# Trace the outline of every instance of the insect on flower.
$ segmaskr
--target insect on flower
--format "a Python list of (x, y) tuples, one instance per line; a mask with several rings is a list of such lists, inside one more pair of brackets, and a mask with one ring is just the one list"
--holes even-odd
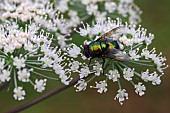
[(84, 45), (84, 55), (88, 58), (90, 58), (89, 64), (87, 65), (90, 65), (92, 59), (95, 58), (102, 58), (103, 60), (102, 68), (104, 69), (105, 59), (107, 58), (113, 60), (124, 62), (130, 61), (130, 59), (128, 55), (123, 52), (120, 48), (119, 44), (118, 44), (117, 40), (114, 40), (113, 38), (113, 34), (116, 34), (118, 29), (122, 28), (121, 27), (117, 27), (107, 32), (101, 36), (96, 40), (87, 45)]

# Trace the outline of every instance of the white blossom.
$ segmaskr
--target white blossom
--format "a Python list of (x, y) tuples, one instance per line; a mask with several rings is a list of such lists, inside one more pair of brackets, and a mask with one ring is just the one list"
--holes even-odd
[(73, 71), (77, 71), (79, 68), (80, 63), (77, 61), (73, 61), (71, 65), (71, 70)]
[(147, 88), (143, 85), (142, 84), (140, 81), (136, 86), (135, 84), (135, 92), (141, 96), (145, 94), (144, 92), (146, 89)]
[(68, 51), (69, 55), (74, 58), (77, 58), (80, 53), (81, 49), (77, 46), (75, 45), (74, 44), (72, 49), (71, 47)]
[(146, 48), (142, 49), (141, 57), (142, 56), (146, 57), (144, 58), (146, 59), (151, 58), (153, 53), (157, 52), (155, 50), (155, 48), (154, 48), (150, 51)]
[(0, 72), (0, 81), (2, 82), (9, 81), (11, 79), (10, 74), (11, 74), (10, 70), (3, 70), (1, 74)]
[(114, 2), (105, 2), (105, 8), (109, 13), (113, 13), (117, 8), (117, 4)]
[(55, 61), (50, 58), (52, 57), (45, 56), (41, 58), (40, 61), (44, 62), (43, 66), (44, 68), (48, 67), (52, 67), (54, 65), (52, 65), (54, 62)]
[(53, 70), (54, 69), (56, 74), (60, 74), (60, 73), (63, 69), (63, 67), (59, 64), (54, 64), (53, 66)]
[(136, 49), (136, 50), (129, 51), (130, 58), (136, 61), (137, 59), (138, 61), (141, 56), (137, 54), (139, 50), (140, 49)]
[(129, 81), (133, 79), (132, 78), (134, 75), (134, 69), (129, 68), (125, 68), (123, 71), (123, 77), (127, 80)]
[(106, 17), (107, 13), (105, 12), (100, 13), (102, 12), (97, 12), (95, 13), (96, 21), (101, 22), (102, 22), (106, 20)]
[(23, 91), (23, 87), (19, 87), (21, 86), (14, 88), (13, 92), (14, 92), (13, 98), (14, 96), (15, 100), (20, 100), (18, 101), (23, 100), (24, 100), (26, 94), (24, 89)]
[(87, 5), (91, 3), (94, 3), (103, 1), (105, 0), (81, 0), (82, 4)]
[(59, 78), (62, 80), (60, 81), (66, 85), (69, 85), (70, 81), (74, 78), (69, 78), (71, 77), (66, 75), (66, 73), (68, 73), (63, 70), (61, 70), (59, 76)]
[(73, 86), (76, 87), (76, 91), (78, 92), (84, 90), (86, 90), (87, 85), (87, 81), (86, 83), (84, 79), (81, 79), (77, 82), (78, 83)]
[(98, 76), (100, 75), (101, 71), (105, 71), (102, 69), (102, 65), (100, 64), (98, 63), (100, 62), (96, 62), (94, 66), (93, 67), (94, 72), (95, 70), (95, 75)]
[(150, 80), (150, 76), (148, 68), (145, 72), (141, 72), (141, 78), (146, 82), (148, 82)]
[(18, 76), (18, 80), (19, 80), (23, 82), (28, 82), (29, 81), (30, 73), (27, 69), (23, 68), (25, 69), (20, 70), (17, 72)]
[(166, 58), (161, 56), (163, 54), (161, 53), (158, 55), (154, 54), (150, 55), (152, 60), (153, 60), (154, 64), (156, 64), (157, 69), (159, 72), (163, 72), (163, 69), (165, 69), (169, 66), (167, 65), (166, 67), (164, 62), (166, 61)]
[(14, 60), (13, 65), (16, 66), (17, 69), (24, 68), (25, 66), (25, 61), (27, 60), (22, 57), (21, 58), (15, 57)]
[(68, 1), (70, 0), (63, 0), (59, 1), (57, 9), (61, 12), (63, 13), (67, 11), (69, 9), (68, 5)]
[(41, 80), (36, 79), (35, 82), (34, 89), (38, 91), (36, 92), (41, 92), (45, 90), (45, 86), (46, 86), (47, 79), (39, 79)]
[(117, 100), (115, 99), (119, 99), (119, 103), (122, 105), (124, 103), (122, 102), (126, 100), (124, 99), (128, 99), (128, 92), (127, 94), (125, 89), (120, 89), (117, 91), (118, 93), (115, 97), (114, 99)]
[(155, 72), (151, 73), (149, 78), (151, 78), (149, 80), (151, 81), (153, 85), (159, 85), (161, 82), (161, 78), (160, 80), (161, 75), (159, 75)]
[(107, 83), (104, 79), (102, 82), (101, 80), (98, 84), (96, 81), (96, 86), (91, 86), (91, 88), (95, 88), (98, 89), (97, 92), (102, 93), (107, 91), (107, 87), (106, 89), (107, 85)]
[(113, 80), (113, 82), (117, 81), (118, 78), (120, 78), (120, 74), (119, 74), (118, 70), (114, 69), (115, 70), (109, 70), (109, 74), (106, 76), (111, 80)]
[(90, 73), (90, 71), (88, 67), (87, 66), (80, 69), (80, 75), (79, 73), (80, 78), (82, 78), (87, 77)]
[(87, 13), (90, 15), (95, 14), (97, 12), (98, 8), (99, 7), (95, 4), (88, 4), (86, 8)]
[(4, 69), (5, 61), (4, 59), (0, 58), (0, 70)]

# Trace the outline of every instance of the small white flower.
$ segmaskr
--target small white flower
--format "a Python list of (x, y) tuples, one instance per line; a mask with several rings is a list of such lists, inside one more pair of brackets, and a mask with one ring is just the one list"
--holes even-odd
[(91, 29), (87, 23), (87, 27), (86, 28), (83, 22), (80, 23), (82, 23), (84, 28), (79, 28), (79, 30), (78, 32), (75, 28), (74, 30), (80, 34), (81, 36), (85, 36), (89, 34), (91, 31)]
[(142, 84), (140, 81), (136, 86), (135, 84), (135, 92), (141, 96), (145, 94), (144, 92), (146, 89), (147, 88), (143, 85)]
[(14, 92), (13, 90), (14, 94), (13, 96), (16, 100), (20, 100), (18, 101), (23, 100), (24, 100), (25, 97), (24, 97), (26, 94), (24, 89), (23, 91), (23, 88), (19, 86), (19, 87), (14, 88)]
[(113, 13), (117, 8), (117, 4), (114, 2), (105, 2), (105, 8), (109, 13)]
[(94, 4), (90, 3), (92, 4), (90, 4), (86, 6), (86, 10), (89, 15), (95, 14), (98, 10), (98, 5)]
[(124, 99), (128, 99), (128, 92), (127, 94), (125, 89), (120, 90), (122, 89), (119, 89), (117, 92), (119, 93), (115, 96), (114, 100), (119, 99), (119, 102), (122, 106), (123, 102), (124, 101), (126, 100)]
[(28, 82), (29, 81), (30, 73), (27, 69), (24, 68), (23, 70), (20, 70), (17, 72), (18, 76), (18, 80), (22, 81), (23, 82)]
[(126, 80), (128, 81), (132, 80), (132, 78), (134, 75), (134, 69), (129, 68), (125, 68), (123, 71), (123, 75)]
[(159, 85), (161, 82), (161, 78), (160, 80), (161, 74), (160, 76), (155, 72), (154, 72), (150, 74), (150, 81), (151, 81), (153, 85)]
[(140, 54), (146, 58), (144, 59), (146, 59), (150, 58), (150, 54), (148, 50), (144, 48), (143, 50), (142, 48), (142, 53)]
[(34, 50), (34, 45), (30, 42), (28, 42), (24, 44), (24, 49), (30, 51), (28, 52), (33, 52)]
[[(59, 77), (60, 78), (62, 83), (64, 83), (65, 85), (69, 85), (69, 84), (73, 78), (70, 78), (71, 75), (69, 76), (66, 75), (67, 72), (66, 72), (63, 70), (60, 71)], [(70, 73), (71, 74), (71, 73)]]
[(115, 69), (113, 70), (109, 70), (109, 74), (106, 76), (111, 80), (113, 80), (113, 82), (117, 81), (118, 78), (120, 78), (120, 76), (119, 72)]
[(72, 61), (71, 70), (73, 71), (77, 71), (79, 68), (80, 63), (78, 61), (74, 61), (73, 63)]
[(68, 51), (69, 55), (74, 58), (77, 58), (80, 53), (81, 49), (77, 46), (75, 45), (74, 44), (72, 49), (71, 47)]
[(95, 71), (95, 75), (98, 76), (100, 75), (100, 73), (103, 69), (102, 70), (102, 66), (98, 61), (97, 63), (96, 61), (95, 66), (93, 66), (93, 70)]
[(141, 78), (146, 82), (148, 82), (150, 79), (149, 72), (148, 68), (145, 72), (141, 72)]
[(136, 54), (139, 52), (139, 49), (135, 49), (137, 50), (133, 50), (129, 52), (130, 58), (133, 60), (140, 60), (138, 59), (142, 56)]
[(36, 79), (35, 82), (34, 89), (38, 91), (36, 92), (41, 92), (45, 90), (46, 83), (47, 79), (39, 79), (41, 80)]
[(5, 61), (4, 59), (0, 58), (0, 70), (3, 70), (4, 69)]
[(142, 50), (141, 56), (144, 56), (145, 58), (146, 59), (151, 58), (153, 53), (157, 52), (155, 50), (155, 48), (153, 48), (150, 52), (147, 47), (143, 49)]
[(60, 12), (64, 13), (65, 12), (69, 9), (68, 5), (68, 1), (70, 0), (63, 0), (59, 1), (57, 8)]
[(79, 73), (80, 78), (83, 78), (88, 76), (90, 72), (89, 68), (87, 66), (80, 69), (80, 75)]
[(52, 67), (53, 62), (54, 64), (54, 60), (53, 60), (49, 57), (47, 56), (45, 56), (41, 58), (40, 61), (44, 62), (43, 66), (44, 68), (48, 67)]
[(56, 74), (60, 74), (60, 71), (64, 68), (59, 64), (55, 64), (53, 65), (53, 69), (54, 69)]
[(84, 79), (80, 79), (77, 84), (74, 85), (75, 88), (76, 86), (76, 92), (83, 91), (81, 90), (86, 90), (87, 85), (87, 81), (86, 83)]
[(10, 75), (10, 71), (9, 70), (5, 70), (5, 68), (0, 75), (0, 81), (2, 82), (9, 81), (11, 79)]
[(149, 32), (149, 36), (144, 38), (145, 41), (147, 45), (151, 44), (153, 39), (154, 39), (154, 35), (150, 33)]
[(169, 66), (167, 65), (166, 67), (164, 62), (166, 61), (166, 58), (161, 56), (162, 54), (161, 52), (159, 55), (153, 54), (150, 55), (154, 63), (155, 65), (156, 63), (157, 69), (159, 72), (163, 72), (163, 69), (165, 69)]
[(60, 43), (61, 49), (62, 49), (66, 47), (67, 46), (66, 41), (67, 41), (65, 37), (63, 35), (60, 35), (57, 37), (58, 41), (59, 45)]
[(97, 88), (98, 89), (97, 92), (102, 93), (107, 91), (107, 90), (106, 86), (107, 88), (107, 83), (104, 79), (103, 81), (98, 82), (100, 83), (95, 82), (96, 84), (96, 86), (91, 86), (91, 88)]
[(102, 13), (97, 11), (95, 15), (96, 19), (96, 21), (101, 22), (102, 22), (106, 20), (106, 17), (107, 13), (106, 12), (102, 12)]
[(25, 61), (27, 60), (22, 57), (20, 58), (16, 57), (12, 60), (14, 60), (13, 65), (16, 66), (17, 69), (24, 68), (25, 66)]
[(81, 0), (81, 3), (85, 5), (89, 4), (90, 3), (97, 1), (95, 0)]

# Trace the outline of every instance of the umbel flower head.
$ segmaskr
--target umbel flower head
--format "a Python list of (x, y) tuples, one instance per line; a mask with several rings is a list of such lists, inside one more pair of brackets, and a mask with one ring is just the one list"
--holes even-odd
[[(78, 22), (79, 24), (79, 20), (83, 20), (90, 17), (90, 20), (88, 18), (88, 21), (94, 20), (101, 21), (103, 21), (107, 19), (107, 17), (110, 17), (115, 19), (115, 17), (120, 17), (123, 19), (124, 19), (129, 22), (133, 22), (137, 24), (137, 23), (141, 22), (141, 20), (140, 16), (142, 13), (142, 12), (138, 6), (134, 3), (134, 0), (60, 0), (58, 1), (56, 6), (59, 11), (63, 14), (72, 15), (70, 19), (72, 20), (72, 22), (76, 24)], [(76, 11), (77, 16), (74, 16), (75, 13)], [(70, 13), (73, 12), (74, 12), (74, 13)]]
[(25, 24), (33, 23), (39, 26), (39, 28), (37, 26), (37, 29), (41, 29), (40, 28), (45, 30), (54, 35), (54, 36), (53, 40), (56, 42), (63, 48), (67, 46), (66, 43), (69, 40), (64, 37), (69, 34), (72, 28), (76, 26), (80, 23), (80, 20), (77, 14), (77, 12), (72, 10), (68, 11), (68, 18), (66, 18), (59, 12), (57, 4), (53, 4), (55, 3), (48, 1), (50, 0), (7, 0), (5, 1), (1, 1), (0, 4), (0, 19), (2, 22), (9, 21), (17, 21), (21, 26)]
[[(108, 54), (103, 52), (105, 56), (101, 57), (102, 56), (97, 56), (96, 58), (92, 59), (90, 65), (83, 67), (79, 75), (81, 79), (75, 86), (78, 89), (75, 91), (80, 91), (85, 90), (91, 80), (100, 76), (104, 75), (104, 79), (98, 82), (96, 82), (96, 86), (90, 86), (90, 88), (94, 88), (98, 89), (97, 92), (102, 93), (106, 92), (108, 87), (107, 82), (110, 80), (118, 83), (119, 88), (118, 93), (115, 98), (119, 100), (120, 104), (123, 104), (123, 100), (128, 99), (128, 94), (125, 89), (122, 88), (124, 84), (121, 84), (120, 78), (125, 78), (123, 79), (131, 83), (134, 87), (136, 93), (141, 96), (145, 94), (146, 87), (142, 84), (145, 82), (150, 82), (154, 85), (160, 85), (161, 81), (160, 77), (164, 75), (163, 71), (168, 67), (164, 62), (166, 61), (166, 58), (162, 56), (162, 53), (156, 54), (156, 48), (148, 49), (154, 38), (154, 35), (150, 33), (147, 35), (147, 30), (143, 28), (132, 23), (129, 24), (127, 23), (124, 24), (120, 19), (112, 20), (109, 18), (105, 21), (99, 21), (95, 22), (91, 25), (87, 24), (87, 26), (83, 25), (84, 27), (79, 29), (78, 31), (76, 30), (80, 35), (84, 37), (85, 41), (84, 42), (86, 46), (94, 42), (99, 42), (100, 44), (99, 46), (95, 45), (88, 48), (89, 56), (90, 56), (95, 48), (100, 47), (106, 47), (101, 45), (108, 42), (106, 40), (109, 40), (116, 41), (119, 46), (119, 51), (124, 54), (125, 54), (130, 58), (126, 61), (123, 61), (115, 59), (109, 59)], [(104, 58), (106, 60), (105, 64), (101, 63), (101, 58)], [(106, 39), (105, 41), (99, 40), (101, 35)], [(85, 77), (89, 77), (90, 79), (86, 81)], [(109, 50), (110, 50), (111, 46), (108, 46)], [(113, 56), (116, 53), (112, 53)], [(108, 33), (105, 35), (101, 34)], [(115, 29), (112, 31), (110, 30)], [(81, 57), (84, 58), (84, 56)]]
[[(0, 82), (9, 82), (14, 83), (15, 88), (14, 89), (14, 98), (18, 100), (23, 100), (26, 94), (23, 84), (27, 82), (31, 83), (33, 87), (37, 92), (41, 92), (44, 90), (46, 85), (47, 79), (60, 80), (63, 84), (68, 85), (71, 80), (72, 80), (70, 70), (68, 66), (65, 65), (67, 65), (66, 60), (70, 60), (68, 59), (71, 58), (68, 53), (63, 51), (58, 47), (54, 47), (51, 45), (53, 36), (51, 38), (49, 34), (42, 30), (38, 31), (37, 26), (33, 24), (27, 25), (23, 27), (19, 27), (17, 23), (13, 22), (12, 23), (8, 23), (0, 26)], [(50, 74), (54, 76), (45, 75), (45, 73), (52, 73)]]

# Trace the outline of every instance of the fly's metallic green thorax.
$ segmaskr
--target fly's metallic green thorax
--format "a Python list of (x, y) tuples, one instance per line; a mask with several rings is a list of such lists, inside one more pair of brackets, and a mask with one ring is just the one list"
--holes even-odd
[(103, 42), (96, 41), (89, 44), (89, 53), (91, 57), (98, 57), (98, 55), (100, 55), (106, 48), (106, 44)]

